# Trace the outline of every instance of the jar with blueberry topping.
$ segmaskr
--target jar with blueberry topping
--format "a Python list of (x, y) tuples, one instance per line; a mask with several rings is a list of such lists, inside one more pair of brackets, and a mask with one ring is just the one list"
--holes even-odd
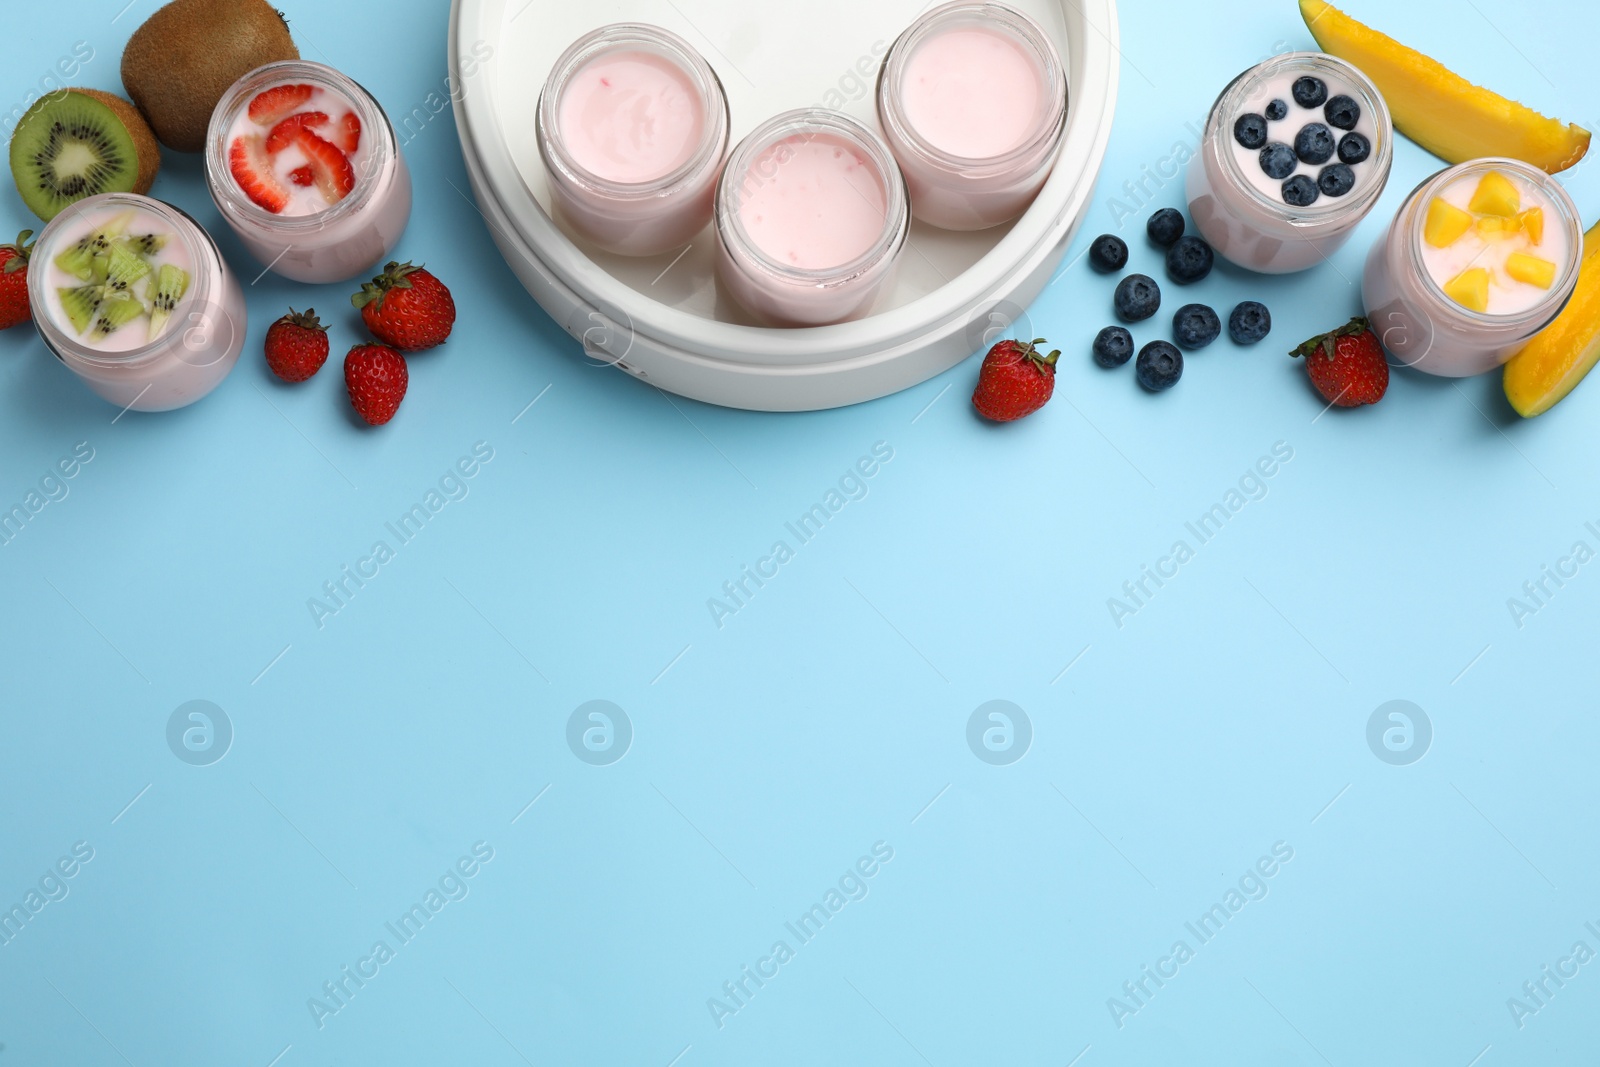
[(1198, 229), (1219, 255), (1240, 266), (1261, 273), (1292, 273), (1322, 263), (1341, 247), (1381, 197), (1392, 166), (1394, 131), (1389, 109), (1377, 87), (1356, 67), (1323, 53), (1299, 52), (1277, 56), (1241, 74), (1220, 95), (1211, 112), (1198, 156), (1189, 165), (1186, 184), (1189, 211)]

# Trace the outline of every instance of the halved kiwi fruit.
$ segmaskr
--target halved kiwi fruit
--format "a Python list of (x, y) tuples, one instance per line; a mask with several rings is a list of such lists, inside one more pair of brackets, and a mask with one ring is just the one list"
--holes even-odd
[(160, 166), (159, 147), (148, 125), (129, 102), (103, 92), (74, 88), (51, 93), (34, 104), (18, 123), (10, 144), (11, 171), (25, 205), (42, 219), (48, 222), (69, 205), (90, 196), (111, 192), (148, 193)]

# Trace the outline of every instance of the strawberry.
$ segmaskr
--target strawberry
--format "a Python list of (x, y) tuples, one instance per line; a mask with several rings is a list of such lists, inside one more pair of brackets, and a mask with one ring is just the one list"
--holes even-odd
[(449, 290), (431, 274), (420, 267), (390, 262), (382, 273), (352, 297), (352, 304), (361, 311), (364, 322), (376, 338), (403, 351), (416, 351), (442, 345), (451, 334), (456, 317), (456, 308)]
[(249, 116), (253, 122), (265, 127), (273, 126), (305, 105), (312, 99), (316, 89), (309, 85), (281, 85), (264, 91), (252, 100), (248, 110)]
[(394, 417), (406, 393), (408, 382), (408, 371), (404, 358), (392, 348), (380, 345), (358, 345), (347, 354), (344, 367), (346, 386), (353, 406), (362, 419), (374, 426), (384, 425)]
[(265, 342), (265, 356), (270, 369), (283, 381), (293, 383), (306, 381), (319, 371), (329, 357), (330, 345), (327, 329), (310, 308), (304, 313), (297, 313), (291, 308), (289, 314), (278, 320), (269, 327)]
[(24, 230), (14, 245), (0, 246), (0, 330), (9, 329), (31, 319), (27, 282), (29, 262), (33, 248), (31, 241), (33, 230)]
[(1291, 352), (1292, 356), (1305, 358), (1312, 384), (1330, 405), (1348, 408), (1377, 403), (1384, 397), (1389, 383), (1389, 369), (1382, 346), (1365, 318), (1356, 317), (1339, 329), (1309, 340)]
[(353, 111), (345, 115), (338, 128), (338, 139), (341, 147), (346, 153), (353, 154), (357, 152), (360, 146), (362, 131), (362, 125), (360, 119)]
[(309, 187), (315, 183), (315, 176), (312, 166), (306, 165), (291, 171), (290, 177), (294, 184), (305, 187)]
[(308, 156), (316, 184), (329, 204), (339, 203), (352, 192), (356, 184), (356, 175), (349, 159), (337, 146), (325, 140), (303, 124), (294, 129), (294, 143)]
[(321, 112), (304, 112), (289, 116), (273, 126), (267, 137), (265, 148), (271, 154), (279, 153), (295, 143), (295, 133), (300, 127), (319, 128), (327, 126), (330, 121), (328, 116)]
[(264, 138), (259, 135), (246, 135), (235, 139), (230, 150), (230, 167), (233, 178), (245, 194), (257, 205), (274, 214), (282, 213), (289, 204), (289, 195), (276, 178), (264, 146)]
[(997, 422), (1011, 422), (1027, 416), (1042, 408), (1053, 395), (1059, 351), (1052, 351), (1047, 357), (1039, 353), (1038, 346), (1047, 344), (1042, 338), (1029, 343), (1007, 340), (996, 344), (985, 357), (972, 401), (981, 416)]

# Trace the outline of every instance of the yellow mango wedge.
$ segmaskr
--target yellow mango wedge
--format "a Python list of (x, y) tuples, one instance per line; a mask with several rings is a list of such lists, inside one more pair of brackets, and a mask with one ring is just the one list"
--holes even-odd
[(1374, 30), (1322, 0), (1299, 0), (1302, 16), (1321, 49), (1358, 67), (1373, 80), (1387, 100), (1396, 128), (1424, 148), (1452, 164), (1490, 156), (1517, 158), (1553, 174), (1573, 166), (1589, 151), (1590, 131), (1545, 117), (1527, 107), (1467, 81), (1433, 59)]
[(1542, 244), (1544, 231), (1544, 219), (1542, 209), (1535, 207), (1522, 212), (1518, 217), (1519, 226), (1529, 237), (1532, 243), (1536, 246)]
[(1471, 214), (1439, 198), (1435, 198), (1430, 203), (1424, 226), (1424, 237), (1429, 244), (1437, 248), (1446, 248), (1452, 245), (1474, 227), (1474, 220)]
[(1512, 279), (1537, 288), (1549, 290), (1553, 285), (1556, 277), (1557, 265), (1550, 261), (1521, 252), (1510, 254), (1505, 265), (1505, 270)]
[(1566, 397), (1600, 360), (1600, 224), (1585, 234), (1585, 253), (1574, 294), (1563, 313), (1505, 366), (1503, 381), (1505, 393), (1513, 408), (1526, 419), (1545, 413)]
[(1488, 268), (1471, 268), (1464, 271), (1448, 282), (1442, 287), (1447, 296), (1470, 310), (1481, 313), (1487, 311), (1491, 276)]

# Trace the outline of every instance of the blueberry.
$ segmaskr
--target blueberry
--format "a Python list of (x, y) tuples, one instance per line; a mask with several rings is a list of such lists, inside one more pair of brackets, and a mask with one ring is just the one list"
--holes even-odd
[(1303, 76), (1294, 82), (1291, 92), (1294, 99), (1302, 108), (1312, 109), (1321, 107), (1327, 99), (1328, 93), (1326, 84), (1320, 79), (1309, 76)]
[(1118, 326), (1110, 326), (1101, 330), (1093, 343), (1093, 358), (1098, 365), (1108, 369), (1118, 367), (1126, 363), (1134, 354), (1134, 341), (1128, 330)]
[(1265, 338), (1271, 330), (1271, 315), (1267, 306), (1255, 301), (1246, 301), (1239, 304), (1230, 315), (1228, 326), (1230, 336), (1235, 343), (1242, 345), (1253, 345)]
[(1328, 124), (1341, 130), (1353, 130), (1360, 120), (1361, 112), (1359, 104), (1348, 95), (1337, 95), (1327, 101), (1324, 111)]
[(1160, 247), (1169, 247), (1182, 236), (1185, 230), (1185, 219), (1180, 211), (1170, 208), (1164, 208), (1153, 214), (1147, 224), (1147, 232), (1151, 240)]
[(1118, 317), (1129, 323), (1145, 320), (1154, 315), (1160, 307), (1161, 295), (1159, 285), (1151, 278), (1142, 274), (1132, 274), (1122, 280), (1117, 287), (1114, 296), (1114, 304)]
[(1367, 137), (1359, 133), (1347, 133), (1340, 140), (1336, 151), (1341, 162), (1352, 166), (1364, 162), (1369, 158), (1371, 151), (1371, 144)]
[(1294, 151), (1289, 145), (1275, 142), (1262, 149), (1259, 157), (1262, 170), (1271, 178), (1279, 180), (1286, 178), (1296, 170), (1298, 161)]
[(1288, 205), (1299, 207), (1308, 207), (1319, 198), (1319, 190), (1315, 181), (1306, 175), (1298, 175), (1284, 182), (1282, 189), (1283, 198)]
[(1185, 236), (1176, 241), (1166, 254), (1166, 266), (1169, 277), (1178, 284), (1185, 285), (1197, 282), (1205, 278), (1212, 270), (1214, 259), (1213, 249), (1201, 237)]
[(1114, 235), (1106, 234), (1095, 239), (1090, 249), (1089, 260), (1092, 268), (1101, 273), (1111, 273), (1122, 269), (1128, 261), (1128, 248), (1124, 241)]
[(1236, 141), (1246, 149), (1255, 150), (1260, 148), (1267, 142), (1267, 121), (1260, 115), (1251, 113), (1242, 115), (1234, 123), (1234, 134)]
[(1328, 127), (1320, 123), (1310, 123), (1301, 130), (1295, 139), (1294, 150), (1298, 158), (1303, 162), (1314, 166), (1324, 164), (1332, 158), (1336, 145), (1332, 132)]
[(1136, 364), (1136, 376), (1140, 385), (1150, 392), (1160, 392), (1176, 384), (1183, 374), (1183, 356), (1177, 348), (1165, 341), (1155, 341), (1146, 345), (1139, 353)]
[(1351, 167), (1341, 163), (1322, 168), (1317, 184), (1321, 192), (1330, 197), (1341, 197), (1351, 191), (1355, 183), (1355, 174)]
[(1279, 121), (1287, 117), (1288, 111), (1288, 106), (1282, 99), (1274, 99), (1269, 103), (1265, 109), (1265, 117), (1270, 121)]
[(1221, 323), (1217, 314), (1211, 307), (1201, 304), (1189, 304), (1179, 309), (1173, 320), (1174, 341), (1183, 349), (1192, 351), (1204, 348), (1217, 339), (1221, 332)]

